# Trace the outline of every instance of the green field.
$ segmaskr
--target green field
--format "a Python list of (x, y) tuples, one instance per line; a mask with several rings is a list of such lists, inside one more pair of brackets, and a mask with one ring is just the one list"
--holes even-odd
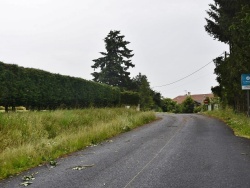
[(0, 113), (0, 180), (43, 163), (46, 163), (66, 154), (79, 150), (91, 145), (97, 144), (120, 133), (125, 132), (156, 119), (154, 112), (139, 112), (133, 109), (115, 108), (105, 108), (101, 109), (66, 110), (36, 112), (28, 111), (24, 113)]

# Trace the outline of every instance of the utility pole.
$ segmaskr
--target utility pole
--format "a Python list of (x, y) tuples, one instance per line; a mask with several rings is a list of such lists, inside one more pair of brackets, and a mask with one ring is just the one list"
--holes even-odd
[(241, 80), (242, 90), (247, 90), (247, 114), (248, 118), (250, 116), (250, 112), (249, 103), (250, 103), (249, 98), (250, 82), (250, 74), (242, 74), (241, 76)]
[(249, 90), (247, 90), (247, 114), (248, 118), (250, 114), (249, 103)]

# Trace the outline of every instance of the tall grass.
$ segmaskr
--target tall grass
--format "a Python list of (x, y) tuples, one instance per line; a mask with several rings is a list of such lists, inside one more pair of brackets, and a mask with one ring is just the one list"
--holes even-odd
[(226, 109), (214, 111), (208, 111), (204, 113), (210, 116), (216, 117), (222, 120), (228, 125), (231, 127), (234, 132), (235, 135), (237, 136), (244, 137), (250, 139), (250, 117), (248, 117), (244, 114), (239, 113), (235, 113), (232, 109), (228, 108), (226, 108)]
[(131, 109), (116, 108), (114, 109), (109, 108), (105, 109), (95, 109), (73, 110), (65, 110), (38, 112), (14, 113), (0, 113), (0, 179), (2, 179), (32, 167), (56, 158), (63, 155), (76, 151), (92, 144), (96, 144), (102, 141), (118, 134), (149, 122), (156, 118), (154, 112), (138, 112)]

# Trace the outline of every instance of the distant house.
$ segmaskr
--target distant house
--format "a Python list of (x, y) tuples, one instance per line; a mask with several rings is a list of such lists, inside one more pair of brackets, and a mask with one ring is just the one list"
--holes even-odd
[(178, 96), (173, 99), (172, 100), (176, 102), (178, 103), (176, 104), (180, 104), (187, 98), (185, 97), (189, 96), (197, 103), (195, 104), (200, 104), (200, 105), (204, 103), (204, 99), (208, 98), (207, 97), (211, 99), (212, 98), (215, 96), (211, 93), (209, 94), (198, 94), (192, 95), (189, 93), (188, 95)]

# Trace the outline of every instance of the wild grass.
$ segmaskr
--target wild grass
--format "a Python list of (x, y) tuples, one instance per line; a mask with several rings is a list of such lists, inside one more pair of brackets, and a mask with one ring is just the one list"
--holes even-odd
[(57, 158), (61, 156), (84, 148), (90, 145), (95, 144), (112, 137), (118, 134), (129, 130), (149, 122), (156, 118), (154, 112), (138, 112), (132, 109), (114, 108), (108, 108), (104, 109), (65, 110), (37, 112), (15, 113), (0, 113), (0, 180), (18, 173), (22, 171)]
[(216, 117), (220, 119), (226, 123), (227, 125), (231, 127), (234, 132), (235, 135), (238, 136), (250, 139), (250, 117), (248, 117), (244, 114), (239, 113), (235, 113), (232, 109), (228, 108), (225, 108), (227, 109), (212, 111), (208, 111), (204, 113), (210, 116), (215, 117)]

